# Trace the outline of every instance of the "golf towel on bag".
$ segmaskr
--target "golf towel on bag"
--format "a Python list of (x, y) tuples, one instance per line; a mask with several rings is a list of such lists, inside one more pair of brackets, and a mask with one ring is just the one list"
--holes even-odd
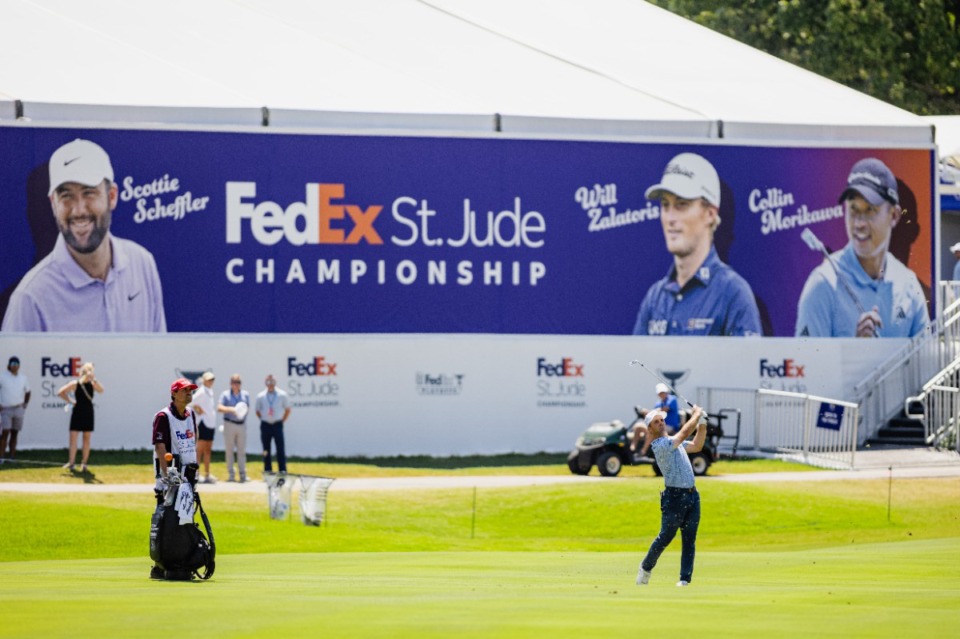
[(192, 524), (194, 520), (195, 508), (195, 502), (194, 491), (189, 483), (182, 483), (179, 487), (175, 501), (175, 508), (179, 517), (179, 525), (185, 525)]

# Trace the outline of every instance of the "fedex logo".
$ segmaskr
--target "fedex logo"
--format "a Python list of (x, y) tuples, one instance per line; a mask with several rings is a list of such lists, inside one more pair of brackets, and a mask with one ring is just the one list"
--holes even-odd
[(288, 357), (287, 364), (288, 376), (337, 376), (336, 368), (338, 364), (326, 361), (324, 356), (316, 356), (310, 363), (301, 363), (294, 357)]
[(768, 363), (767, 358), (760, 361), (760, 377), (785, 378), (800, 378), (805, 376), (804, 372), (805, 366), (797, 364), (794, 359), (785, 359), (780, 363)]
[(317, 244), (357, 244), (364, 240), (369, 244), (382, 245), (383, 241), (373, 225), (383, 207), (377, 204), (364, 208), (356, 204), (339, 202), (345, 198), (345, 184), (306, 183), (304, 202), (294, 202), (284, 208), (276, 202), (266, 201), (255, 204), (251, 201), (256, 195), (256, 182), (227, 182), (226, 187), (226, 240), (228, 244), (241, 243), (243, 222), (247, 220), (254, 239), (262, 245), (273, 245), (285, 239), (292, 245)]
[(192, 430), (188, 430), (184, 432), (175, 431), (178, 440), (189, 440), (194, 438), (194, 434)]
[(537, 361), (537, 377), (584, 377), (584, 365), (574, 363), (573, 359), (568, 357), (562, 358), (560, 362), (556, 364), (551, 364), (547, 363), (546, 358), (540, 357)]
[(51, 357), (43, 357), (41, 360), (41, 375), (45, 377), (47, 376), (58, 377), (77, 377), (79, 374), (79, 370), (81, 363), (81, 358), (77, 357), (71, 357), (65, 363), (59, 364), (53, 363)]

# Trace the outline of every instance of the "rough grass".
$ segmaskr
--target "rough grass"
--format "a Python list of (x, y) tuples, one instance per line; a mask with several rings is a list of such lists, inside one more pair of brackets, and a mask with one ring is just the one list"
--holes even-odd
[[(649, 543), (659, 525), (658, 495), (663, 481), (652, 477), (584, 484), (477, 489), (475, 517), (473, 489), (331, 492), (326, 525), (319, 529), (304, 526), (297, 521), (279, 522), (268, 519), (266, 493), (207, 493), (202, 500), (212, 520), (220, 554), (249, 553), (406, 551), (634, 551)], [(943, 506), (960, 499), (960, 478), (936, 479), (898, 479), (892, 484), (890, 521), (887, 517), (888, 480), (765, 483), (699, 482), (704, 512), (697, 548), (727, 551), (766, 549), (797, 549), (960, 536), (960, 510)], [(144, 556), (153, 496), (147, 490), (141, 493), (2, 494), (0, 517), (8, 529), (19, 531), (0, 544), (0, 561)]]

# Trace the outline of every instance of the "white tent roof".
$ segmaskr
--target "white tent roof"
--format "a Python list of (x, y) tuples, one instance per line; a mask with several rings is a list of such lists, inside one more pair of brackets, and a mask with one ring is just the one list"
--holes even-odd
[(167, 122), (260, 126), (267, 106), (271, 126), (397, 128), (674, 137), (754, 139), (793, 139), (917, 144), (931, 142), (930, 126), (924, 119), (786, 63), (639, 0), (202, 0), (130, 1), (118, 0), (5, 0), (0, 34), (6, 53), (0, 61), (0, 120), (22, 115), (32, 120)]

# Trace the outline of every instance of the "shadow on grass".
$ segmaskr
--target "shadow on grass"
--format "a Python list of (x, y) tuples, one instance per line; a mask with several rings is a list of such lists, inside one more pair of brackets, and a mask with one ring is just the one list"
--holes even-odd
[[(339, 465), (364, 465), (385, 468), (453, 469), (491, 467), (515, 467), (566, 464), (566, 453), (541, 453), (531, 454), (512, 454), (435, 457), (425, 455), (380, 457), (310, 457), (288, 456), (288, 462), (303, 462)], [(68, 455), (68, 449), (18, 450), (18, 458), (0, 466), (0, 473), (5, 469), (37, 467), (62, 464)], [(107, 466), (137, 465), (147, 463), (153, 457), (150, 449), (121, 450), (91, 450), (90, 465)], [(71, 475), (82, 476), (87, 483), (98, 483), (92, 472), (82, 473), (76, 470)], [(213, 451), (213, 463), (224, 463), (224, 452)], [(253, 458), (248, 453), (248, 460)]]

